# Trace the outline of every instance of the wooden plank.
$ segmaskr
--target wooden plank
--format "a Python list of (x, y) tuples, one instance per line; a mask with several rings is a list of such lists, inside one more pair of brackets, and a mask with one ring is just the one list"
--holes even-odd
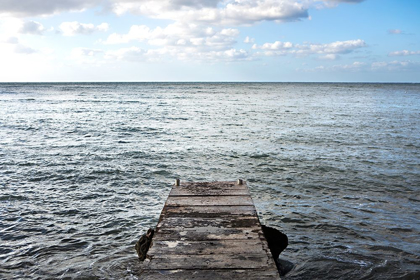
[(246, 185), (239, 185), (235, 183), (231, 182), (213, 182), (207, 183), (183, 183), (179, 186), (172, 188), (171, 193), (170, 191), (170, 196), (177, 196), (206, 195), (249, 195), (249, 191)]
[(237, 215), (225, 215), (215, 218), (191, 217), (167, 217), (159, 222), (157, 226), (159, 228), (185, 228), (208, 227), (235, 228), (248, 227), (258, 227), (260, 226), (258, 218), (254, 216), (245, 216), (245, 217)]
[(217, 189), (205, 188), (207, 189), (199, 188), (200, 189), (192, 188), (185, 188), (181, 186), (182, 187), (173, 188), (170, 193), (169, 195), (172, 196), (189, 196), (200, 195), (209, 196), (222, 195), (224, 196), (229, 195), (238, 196), (245, 195), (249, 195), (249, 191), (246, 189)]
[(162, 215), (166, 217), (217, 217), (226, 215), (233, 216), (231, 215), (252, 216), (256, 216), (256, 211), (254, 206), (167, 206), (162, 210)]
[(208, 240), (206, 241), (217, 240), (247, 240), (251, 239), (260, 240), (259, 233), (258, 229), (250, 228), (234, 228), (226, 229), (228, 228), (210, 227), (198, 227), (193, 229), (165, 228), (159, 228), (156, 230), (156, 234), (153, 238), (153, 240), (167, 240), (171, 241), (176, 240), (186, 241), (185, 240), (197, 241), (201, 241)]
[(247, 206), (252, 206), (253, 204), (252, 200), (250, 196), (199, 196), (185, 197), (169, 196), (166, 202), (166, 206), (244, 206), (249, 205)]
[(149, 280), (180, 280), (193, 279), (198, 280), (211, 279), (230, 280), (235, 279), (258, 280), (266, 280), (279, 279), (278, 272), (272, 269), (266, 270), (250, 269), (232, 270), (227, 270), (162, 270), (154, 271), (146, 270), (140, 275), (140, 279)]
[(204, 254), (249, 254), (249, 252), (258, 253), (265, 253), (260, 240), (255, 239), (253, 240), (226, 240), (204, 241), (168, 241), (154, 240), (153, 244), (148, 253), (153, 259), (153, 255), (158, 254), (166, 255), (171, 254), (197, 255)]
[(245, 269), (267, 269), (271, 267), (271, 265), (265, 255), (259, 254), (254, 254), (250, 253), (245, 255), (227, 254), (219, 255), (215, 254), (209, 255), (158, 255), (154, 256), (147, 266), (147, 269), (155, 270), (170, 269)]
[(248, 188), (245, 184), (239, 185), (235, 182), (229, 182), (219, 181), (217, 182), (181, 182), (180, 186), (176, 186), (176, 188), (182, 188), (199, 189), (203, 190), (205, 189), (222, 190), (227, 189), (248, 190)]

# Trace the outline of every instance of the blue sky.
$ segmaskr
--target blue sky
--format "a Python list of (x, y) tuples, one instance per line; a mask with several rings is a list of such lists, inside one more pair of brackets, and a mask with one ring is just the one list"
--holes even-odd
[(420, 82), (420, 1), (412, 0), (183, 0), (0, 0), (0, 82), (119, 81), (235, 81), (360, 82)]

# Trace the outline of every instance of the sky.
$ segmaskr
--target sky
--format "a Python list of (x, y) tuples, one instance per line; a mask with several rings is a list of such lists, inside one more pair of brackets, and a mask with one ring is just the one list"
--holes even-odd
[(420, 82), (420, 1), (414, 0), (158, 0), (0, 0), (0, 82), (119, 82), (168, 81), (238, 81), (286, 82)]

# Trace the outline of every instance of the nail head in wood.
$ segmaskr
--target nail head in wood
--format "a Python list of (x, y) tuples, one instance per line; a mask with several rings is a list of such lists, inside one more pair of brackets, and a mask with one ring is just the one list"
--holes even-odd
[(180, 186), (180, 179), (176, 179), (175, 182), (175, 186)]
[(243, 180), (242, 179), (238, 179), (237, 182), (238, 185), (243, 185)]

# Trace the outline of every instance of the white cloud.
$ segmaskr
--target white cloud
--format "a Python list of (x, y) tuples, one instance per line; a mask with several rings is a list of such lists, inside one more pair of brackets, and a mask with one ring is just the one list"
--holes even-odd
[[(323, 7), (332, 8), (337, 6), (341, 3), (357, 4), (358, 3), (364, 2), (366, 0), (320, 0), (324, 2), (324, 5), (317, 5), (318, 8), (325, 8)], [(319, 1), (314, 1), (317, 2)]]
[(36, 50), (30, 47), (20, 44), (16, 44), (15, 48), (14, 49), (16, 53), (23, 54), (31, 54), (37, 52)]
[(125, 61), (134, 62), (145, 61), (146, 59), (145, 54), (146, 56), (146, 51), (136, 47), (131, 47), (129, 48), (124, 48), (117, 50), (113, 51), (109, 51), (105, 53), (105, 58), (109, 60), (114, 60)]
[(255, 41), (255, 39), (253, 38), (249, 38), (251, 37), (247, 36), (244, 41), (244, 43), (254, 43)]
[(27, 34), (42, 35), (45, 30), (44, 26), (40, 23), (35, 21), (27, 21), (23, 22), (22, 26), (19, 31), (19, 32), (23, 34)]
[(107, 31), (109, 27), (108, 23), (103, 23), (99, 25), (95, 26), (94, 24), (88, 23), (90, 24), (80, 23), (76, 21), (72, 22), (64, 22), (60, 25), (60, 29), (63, 33), (64, 36), (73, 36), (78, 34), (82, 34), (86, 35), (91, 34), (97, 31)]
[(103, 43), (108, 44), (119, 44), (128, 43), (135, 40), (140, 41), (146, 40), (150, 37), (150, 33), (151, 31), (149, 27), (144, 25), (133, 25), (130, 29), (128, 33), (129, 34), (120, 34), (114, 33), (108, 36), (107, 40)]
[(242, 49), (238, 49), (232, 48), (232, 49), (220, 51), (196, 52), (189, 52), (185, 51), (177, 54), (178, 59), (192, 60), (196, 61), (217, 62), (221, 61), (224, 62), (233, 62), (247, 60), (251, 60), (252, 58), (248, 52)]
[(199, 61), (210, 62), (233, 62), (247, 60), (251, 60), (252, 56), (246, 51), (242, 49), (232, 49), (216, 51), (198, 51), (193, 47), (178, 49), (170, 46), (166, 46), (161, 48), (145, 50), (137, 47), (122, 48), (120, 49), (106, 52), (104, 57), (109, 61), (113, 60), (135, 62), (167, 61), (171, 59), (199, 62)]
[(419, 62), (407, 61), (394, 61), (390, 62), (375, 62), (371, 64), (371, 69), (375, 71), (401, 71), (420, 70), (420, 64)]
[(133, 41), (137, 41), (141, 42), (146, 41), (149, 45), (158, 46), (168, 46), (180, 48), (193, 48), (203, 50), (223, 50), (230, 49), (236, 42), (236, 38), (239, 34), (239, 30), (230, 28), (221, 29), (217, 30), (210, 27), (204, 27), (194, 24), (173, 23), (164, 28), (158, 27), (151, 29), (144, 25), (136, 25), (132, 26), (127, 34), (119, 34), (115, 33), (110, 35), (104, 43), (107, 44), (117, 44), (128, 43)]
[(247, 51), (233, 47), (239, 34), (239, 30), (232, 28), (220, 28), (204, 27), (193, 23), (189, 24), (177, 22), (164, 27), (158, 27), (151, 29), (144, 25), (136, 25), (132, 26), (127, 34), (111, 34), (104, 43), (107, 44), (118, 44), (134, 42), (144, 42), (157, 48), (146, 50), (134, 47), (125, 48), (115, 51), (108, 52), (106, 56), (109, 59), (141, 61), (148, 61), (174, 58), (180, 60), (211, 61), (235, 61), (239, 60), (250, 59), (251, 55)]
[(405, 50), (401, 51), (397, 51), (391, 52), (390, 51), (389, 56), (405, 56), (416, 55), (420, 55), (420, 51), (412, 51)]
[(384, 61), (369, 63), (357, 61), (350, 64), (339, 64), (331, 66), (326, 66), (322, 65), (314, 68), (306, 69), (298, 69), (298, 71), (305, 72), (338, 72), (336, 71), (345, 72), (393, 72), (416, 71), (420, 71), (420, 63), (411, 61), (396, 61), (386, 62)]
[(13, 44), (17, 44), (19, 43), (19, 39), (16, 37), (9, 37), (1, 39), (0, 38), (0, 43)]
[(1, 0), (0, 9), (0, 15), (19, 17), (29, 17), (51, 15), (63, 12), (76, 11), (83, 11), (90, 8), (96, 7), (100, 8), (104, 11), (110, 11), (118, 15), (120, 15), (128, 12), (161, 19), (170, 19), (178, 22), (193, 23), (201, 22), (216, 25), (249, 25), (264, 21), (274, 21), (278, 22), (295, 21), (309, 18), (308, 9), (322, 5), (325, 7), (333, 7), (339, 3), (359, 3), (364, 0), (244, 0), (130, 0), (41, 0)]
[(357, 61), (350, 64), (341, 64), (330, 66), (323, 66), (325, 65), (318, 66), (314, 68), (304, 69), (298, 69), (298, 71), (303, 72), (338, 72), (336, 71), (345, 72), (356, 72), (365, 71), (369, 70), (369, 65), (366, 63)]
[(6, 37), (2, 36), (1, 38), (0, 36), (0, 44), (5, 44), (0, 49), (2, 50), (3, 54), (8, 53), (26, 54), (30, 54), (37, 53), (38, 51), (20, 42), (19, 38), (13, 36), (11, 37)]
[(404, 32), (402, 30), (398, 29), (392, 29), (387, 31), (389, 32), (387, 33), (396, 35), (400, 34), (404, 34)]
[(82, 48), (74, 48), (71, 52), (70, 57), (71, 61), (81, 64), (100, 65), (102, 65), (104, 62), (102, 58), (105, 52), (104, 51), (100, 49)]
[(309, 6), (301, 3), (301, 1), (291, 0), (261, 0), (257, 1), (251, 0), (228, 0), (226, 1), (218, 0), (201, 1), (195, 0), (172, 1), (166, 0), (161, 1), (147, 0), (141, 1), (115, 1), (112, 7), (113, 11), (118, 14), (122, 14), (128, 12), (145, 15), (151, 17), (192, 23), (193, 22), (201, 22), (209, 24), (228, 25), (233, 25), (252, 24), (262, 21), (295, 21), (308, 17), (308, 10)]
[(339, 57), (335, 54), (327, 54), (319, 57), (321, 58), (319, 59), (330, 60), (335, 60)]
[(259, 47), (255, 47), (265, 50), (280, 50), (289, 49), (293, 47), (293, 44), (290, 42), (285, 42), (277, 41), (273, 43), (266, 43)]
[(80, 11), (84, 9), (93, 7), (103, 2), (104, 1), (98, 0), (67, 0), (63, 1), (55, 0), (1, 0), (0, 7), (0, 15), (20, 17), (29, 17), (36, 16), (49, 15), (61, 12), (70, 11)]
[(98, 49), (80, 48), (76, 48), (74, 49), (73, 49), (71, 54), (73, 58), (74, 57), (87, 57), (85, 56), (91, 57), (95, 56), (104, 52), (103, 50)]
[(290, 54), (298, 56), (305, 56), (317, 54), (323, 59), (327, 59), (332, 60), (337, 59), (339, 54), (347, 54), (361, 48), (366, 47), (366, 43), (360, 39), (355, 40), (339, 41), (325, 44), (313, 44), (309, 43), (301, 44), (293, 44), (290, 42), (283, 42), (277, 41), (273, 43), (266, 43), (259, 46), (256, 44), (253, 45), (252, 49), (260, 49), (264, 51), (261, 54), (268, 56), (285, 55)]
[(366, 0), (326, 0), (331, 2), (346, 3), (360, 3)]
[(357, 49), (361, 48), (366, 47), (366, 43), (360, 39), (355, 40), (337, 41), (332, 43), (324, 44), (315, 44), (303, 45), (297, 46), (298, 50), (298, 53), (303, 54), (344, 54), (349, 53)]

